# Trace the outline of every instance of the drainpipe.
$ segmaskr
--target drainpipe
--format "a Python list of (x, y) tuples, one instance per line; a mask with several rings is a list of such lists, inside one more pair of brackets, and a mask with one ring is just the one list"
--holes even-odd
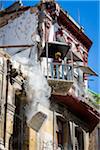
[(8, 59), (7, 61), (7, 69), (6, 82), (6, 94), (5, 103), (5, 107), (4, 120), (4, 148), (6, 145), (6, 134), (7, 120), (7, 110), (8, 96), (8, 92), (9, 80), (9, 76), (8, 72), (9, 72), (10, 61)]
[(47, 25), (46, 20), (45, 18), (45, 41), (46, 53), (46, 57), (47, 69), (47, 81), (48, 79), (48, 39), (46, 33), (47, 35), (47, 32), (46, 23)]
[(48, 75), (49, 77), (48, 70), (48, 42), (46, 42), (46, 52), (47, 64), (47, 81), (48, 79)]

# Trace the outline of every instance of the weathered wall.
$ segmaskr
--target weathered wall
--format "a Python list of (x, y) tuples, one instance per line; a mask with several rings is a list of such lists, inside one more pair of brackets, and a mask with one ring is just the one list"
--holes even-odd
[(40, 122), (42, 116), (41, 115), (40, 120), (37, 120), (37, 119), (33, 117), (32, 119), (34, 119), (33, 122), (33, 124), (29, 124), (28, 122), (28, 126), (31, 127), (33, 128), (29, 128), (29, 150), (33, 150), (32, 149), (36, 150), (40, 150), (45, 149), (45, 148), (49, 150), (50, 148), (53, 149), (53, 112), (49, 110), (41, 105), (40, 104), (37, 112), (41, 112), (45, 114), (46, 114), (47, 117), (46, 118), (39, 129), (38, 130), (34, 130), (34, 126), (32, 126), (34, 123), (35, 121), (35, 124), (37, 127)]
[[(9, 20), (9, 23), (5, 26), (0, 29), (0, 45), (19, 45), (34, 44), (35, 40), (36, 42), (37, 26), (37, 17), (36, 13), (31, 13), (29, 9), (28, 11), (24, 12), (23, 13), (20, 17), (18, 17), (13, 20)], [(7, 109), (6, 132), (6, 149), (9, 149), (9, 142), (11, 138), (13, 131), (13, 120), (15, 108), (14, 104), (15, 100), (15, 89), (13, 88), (17, 88), (15, 86), (13, 87), (9, 82), (8, 93), (8, 100)], [(4, 105), (6, 90), (6, 71), (3, 67), (3, 69), (5, 72), (5, 79), (3, 85), (3, 91), (1, 86), (0, 93), (0, 99), (1, 107), (3, 108), (2, 113), (2, 117), (0, 114), (0, 138), (2, 138), (1, 140), (3, 141), (4, 132), (3, 134), (4, 119)], [(26, 49), (26, 50), (22, 52), (22, 53), (17, 56), (21, 58), (22, 58), (22, 56), (27, 58), (29, 57), (30, 49)], [(21, 49), (22, 48), (13, 48), (11, 49), (5, 49), (11, 56)], [(35, 54), (37, 50), (36, 46), (31, 49), (33, 50), (32, 53), (36, 55), (32, 55), (32, 61), (35, 60), (37, 55)], [(0, 72), (0, 87), (2, 84), (2, 75)], [(2, 89), (2, 93), (1, 91)], [(5, 63), (6, 65), (6, 62)]]
[[(1, 139), (3, 145), (4, 142), (4, 130), (5, 114), (5, 105), (7, 90), (6, 91), (7, 87), (7, 82), (6, 78), (7, 72), (7, 58), (3, 57), (3, 55), (1, 55), (0, 58), (1, 62), (0, 71), (0, 102), (1, 106), (0, 111), (1, 111), (0, 116), (0, 141)], [(9, 83), (8, 88), (8, 97), (7, 95), (8, 101), (7, 105), (6, 124), (6, 136), (5, 141), (7, 149), (9, 146), (9, 140), (13, 130), (13, 119), (14, 111), (15, 109), (13, 95), (14, 97), (14, 90), (13, 88)], [(1, 146), (0, 148), (2, 148)]]
[[(6, 58), (4, 57), (3, 56), (0, 52), (0, 149), (2, 150), (3, 148), (3, 144), (4, 140), (3, 142), (4, 130), (4, 109), (5, 107), (4, 106), (5, 102), (6, 90), (5, 86), (6, 88)], [(2, 51), (2, 49), (0, 49), (1, 53)]]
[[(96, 127), (89, 136), (89, 150), (99, 150), (98, 147), (98, 143), (100, 139), (99, 140), (100, 136), (99, 138), (97, 132), (97, 127)], [(100, 147), (99, 146), (99, 148), (100, 148)]]
[(40, 130), (38, 136), (39, 145), (38, 146), (38, 150), (40, 149), (44, 149), (45, 148), (49, 150), (49, 149), (53, 149), (53, 141), (54, 143), (53, 138), (53, 112), (45, 108), (45, 111), (47, 115), (47, 119), (44, 121), (43, 125)]
[[(0, 45), (18, 45), (16, 44), (20, 45), (29, 44), (34, 44), (34, 43), (36, 40), (37, 28), (37, 24), (38, 20), (37, 19), (38, 17), (36, 13), (31, 13), (29, 9), (28, 11), (23, 12), (23, 14), (22, 15), (18, 17), (13, 20), (9, 20), (9, 23), (5, 26), (0, 29)], [(23, 49), (21, 48), (15, 48), (17, 49), (11, 48), (13, 49), (6, 49), (7, 52), (12, 55), (20, 49)], [(31, 49), (24, 51), (20, 54), (18, 55), (22, 57), (23, 56), (28, 57), (29, 55), (29, 50)], [(35, 52), (36, 52), (34, 48), (33, 48)]]

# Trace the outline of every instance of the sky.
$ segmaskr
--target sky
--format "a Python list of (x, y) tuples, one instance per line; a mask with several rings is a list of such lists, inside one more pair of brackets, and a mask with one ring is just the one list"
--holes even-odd
[[(84, 27), (84, 31), (87, 36), (92, 40), (93, 44), (91, 48), (90, 49), (89, 53), (88, 64), (99, 76), (99, 77), (93, 77), (93, 76), (89, 78), (89, 88), (95, 92), (100, 94), (100, 59), (100, 43), (99, 45), (100, 35), (99, 37), (100, 30), (99, 25), (100, 27), (100, 19), (99, 21), (100, 15), (100, 1), (98, 0), (79, 0), (56, 0), (64, 10), (66, 10), (75, 20), (77, 22), (82, 26)], [(23, 3), (23, 5), (33, 5), (40, 1), (39, 0), (35, 1), (36, 0), (21, 0)], [(12, 4), (12, 3), (16, 1), (14, 0), (0, 0), (0, 2), (2, 1), (3, 7), (3, 8), (7, 7)]]

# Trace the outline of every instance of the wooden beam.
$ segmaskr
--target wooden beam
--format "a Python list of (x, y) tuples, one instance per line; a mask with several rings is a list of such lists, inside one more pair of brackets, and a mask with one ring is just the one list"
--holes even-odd
[(25, 48), (26, 47), (27, 48), (35, 46), (32, 44), (30, 45), (0, 45), (0, 48), (19, 48), (24, 47)]

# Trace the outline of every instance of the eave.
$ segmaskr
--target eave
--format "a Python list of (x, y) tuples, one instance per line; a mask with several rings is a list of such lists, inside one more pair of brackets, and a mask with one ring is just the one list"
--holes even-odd
[(80, 27), (79, 29), (79, 25), (77, 25), (72, 21), (67, 13), (65, 13), (61, 8), (60, 14), (58, 18), (59, 23), (62, 24), (65, 28), (66, 26), (66, 29), (70, 31), (72, 34), (73, 35), (74, 35), (76, 39), (80, 41), (87, 49), (88, 50), (89, 50), (92, 44), (92, 42), (82, 30), (80, 25)]
[(69, 94), (65, 96), (61, 95), (52, 95), (53, 101), (54, 99), (57, 103), (64, 104), (70, 112), (83, 122), (84, 122), (85, 125), (87, 129), (87, 131), (92, 132), (93, 130), (99, 122), (100, 118), (100, 117), (99, 113), (90, 106), (81, 100), (77, 97), (73, 96)]

